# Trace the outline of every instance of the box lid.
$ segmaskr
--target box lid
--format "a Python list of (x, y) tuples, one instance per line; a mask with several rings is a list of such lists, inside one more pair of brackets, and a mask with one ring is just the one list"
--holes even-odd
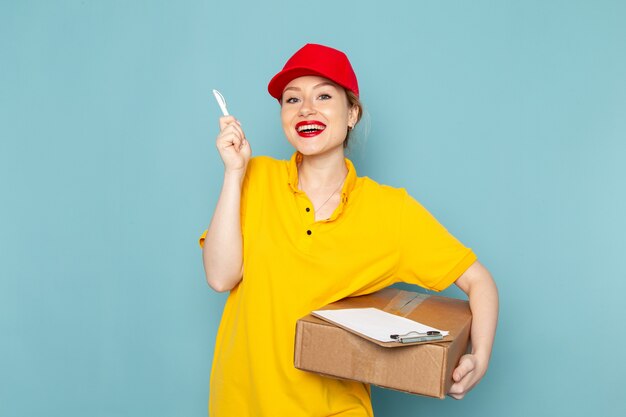
[(397, 315), (443, 330), (449, 331), (449, 335), (440, 340), (419, 342), (407, 344), (398, 342), (382, 342), (371, 338), (345, 327), (327, 321), (322, 318), (311, 315), (305, 317), (300, 320), (328, 323), (330, 325), (340, 327), (365, 339), (380, 346), (391, 348), (414, 346), (418, 344), (446, 343), (451, 342), (466, 328), (471, 318), (469, 307), (466, 301), (445, 297), (429, 295), (392, 288), (387, 288), (372, 294), (363, 296), (346, 298), (326, 306), (319, 310), (326, 310), (373, 307)]

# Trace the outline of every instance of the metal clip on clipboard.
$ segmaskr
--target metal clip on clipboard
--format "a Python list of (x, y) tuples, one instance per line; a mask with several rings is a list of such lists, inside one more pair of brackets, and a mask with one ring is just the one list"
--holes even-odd
[(402, 335), (394, 334), (390, 335), (390, 338), (396, 340), (397, 342), (405, 344), (422, 342), (439, 340), (443, 339), (442, 334), (438, 331), (428, 331), (425, 333), (420, 333), (416, 331), (412, 331)]

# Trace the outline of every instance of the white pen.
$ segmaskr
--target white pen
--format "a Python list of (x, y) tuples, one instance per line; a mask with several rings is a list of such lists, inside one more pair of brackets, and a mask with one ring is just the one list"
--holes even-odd
[(226, 106), (226, 102), (223, 96), (218, 90), (214, 89), (213, 88), (213, 93), (224, 116), (228, 116), (229, 114)]

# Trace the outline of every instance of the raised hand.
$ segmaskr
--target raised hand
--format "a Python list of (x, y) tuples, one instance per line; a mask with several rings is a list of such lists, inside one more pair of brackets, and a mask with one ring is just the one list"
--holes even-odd
[(246, 167), (251, 155), (251, 147), (247, 140), (239, 122), (234, 116), (224, 116), (219, 119), (220, 127), (220, 131), (216, 140), (216, 146), (224, 164), (225, 171), (230, 172), (240, 171), (245, 172)]

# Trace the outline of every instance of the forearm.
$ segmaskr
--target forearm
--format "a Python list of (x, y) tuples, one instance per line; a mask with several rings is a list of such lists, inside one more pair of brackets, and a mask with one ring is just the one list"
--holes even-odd
[(472, 314), (471, 338), (472, 352), (485, 366), (485, 371), (490, 358), (496, 330), (498, 315), (499, 304), (497, 287), (488, 270), (479, 262), (475, 262), (456, 282), (457, 286), (468, 295), (470, 307)]
[(472, 313), (471, 342), (472, 349), (471, 353), (477, 356), (485, 367), (485, 372), (490, 359), (496, 330), (498, 315), (499, 304), (497, 288), (491, 276), (487, 270), (483, 268), (484, 272), (482, 277), (474, 282), (469, 289), (468, 294), (470, 306)]
[(240, 210), (241, 190), (244, 173), (239, 171), (234, 172), (226, 171), (224, 175), (224, 181), (217, 205), (204, 242), (203, 251), (203, 260), (207, 282), (215, 290), (220, 292), (230, 290), (238, 284), (242, 276), (242, 239), (240, 217)]
[(470, 337), (472, 348), (471, 353), (463, 356), (452, 375), (454, 383), (450, 389), (449, 395), (456, 399), (461, 399), (480, 381), (487, 371), (493, 345), (497, 323), (499, 303), (497, 288), (488, 270), (477, 261), (456, 281), (456, 285), (468, 295), (470, 307), (472, 314), (472, 323)]

